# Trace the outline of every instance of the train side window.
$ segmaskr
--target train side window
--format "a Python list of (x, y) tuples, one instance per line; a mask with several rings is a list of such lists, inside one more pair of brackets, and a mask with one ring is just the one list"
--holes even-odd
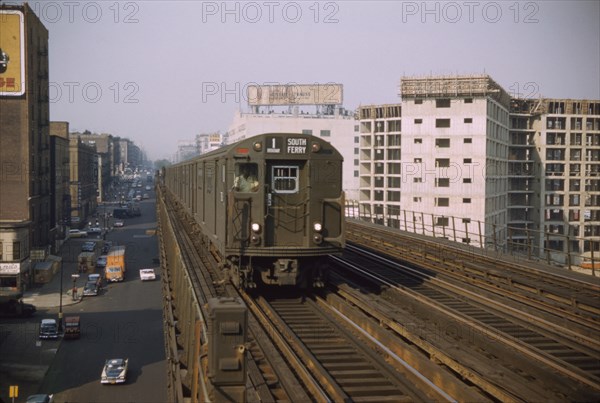
[(275, 193), (296, 193), (298, 190), (298, 184), (299, 166), (272, 166), (272, 188)]
[(261, 183), (258, 180), (258, 167), (256, 163), (236, 163), (236, 175), (234, 181), (233, 187), (235, 191), (242, 192), (257, 192)]

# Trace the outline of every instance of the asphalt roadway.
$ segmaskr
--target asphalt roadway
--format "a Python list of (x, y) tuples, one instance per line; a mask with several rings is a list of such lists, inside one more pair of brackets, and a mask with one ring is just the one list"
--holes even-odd
[[(167, 402), (166, 367), (164, 346), (160, 274), (157, 269), (157, 282), (140, 282), (138, 270), (144, 267), (157, 267), (153, 260), (158, 254), (157, 238), (154, 233), (156, 222), (154, 198), (140, 203), (142, 216), (125, 220), (124, 228), (115, 228), (105, 236), (115, 244), (126, 246), (126, 279), (123, 283), (106, 284), (98, 296), (72, 299), (73, 275), (76, 271), (76, 259), (85, 238), (68, 240), (60, 251), (63, 258), (62, 309), (64, 315), (78, 315), (81, 319), (81, 338), (77, 340), (38, 340), (39, 321), (44, 318), (58, 318), (61, 301), (60, 272), (49, 283), (27, 292), (23, 301), (35, 304), (38, 310), (31, 319), (3, 319), (0, 323), (0, 402), (9, 402), (8, 385), (19, 385), (19, 396), (14, 402), (24, 402), (28, 395), (39, 393), (53, 394), (55, 402)], [(129, 369), (126, 383), (121, 385), (100, 385), (100, 376), (105, 360), (111, 358), (129, 358)], [(75, 283), (80, 296), (87, 275), (82, 275)]]

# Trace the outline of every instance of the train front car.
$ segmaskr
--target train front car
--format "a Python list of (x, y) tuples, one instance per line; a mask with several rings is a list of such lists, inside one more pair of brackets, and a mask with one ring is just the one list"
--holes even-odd
[(258, 282), (266, 285), (295, 286), (301, 287), (322, 286), (326, 275), (327, 255), (341, 253), (344, 246), (344, 194), (342, 190), (342, 156), (331, 144), (316, 137), (298, 134), (274, 134), (262, 134), (240, 142), (228, 149), (227, 162), (229, 174), (226, 179), (232, 183), (228, 195), (226, 241), (225, 253), (227, 266), (234, 271), (234, 281), (244, 288), (256, 287)]

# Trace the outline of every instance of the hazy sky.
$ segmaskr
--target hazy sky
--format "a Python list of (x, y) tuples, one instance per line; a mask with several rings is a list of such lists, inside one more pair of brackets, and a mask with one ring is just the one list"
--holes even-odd
[(247, 2), (197, 1), (106, 1), (86, 2), (62, 0), (29, 3), (49, 31), (51, 120), (69, 121), (72, 130), (103, 132), (129, 138), (146, 150), (150, 159), (168, 157), (174, 153), (179, 139), (190, 139), (199, 133), (226, 131), (237, 109), (247, 110), (245, 88), (250, 83), (341, 83), (344, 87), (344, 104), (349, 110), (365, 104), (399, 102), (398, 87), (402, 76), (488, 73), (512, 95), (600, 99), (600, 1), (467, 1), (445, 2), (399, 1), (265, 1)]

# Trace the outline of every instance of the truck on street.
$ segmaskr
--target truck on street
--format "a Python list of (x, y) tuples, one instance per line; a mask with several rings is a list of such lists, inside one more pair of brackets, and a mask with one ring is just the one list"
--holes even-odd
[(105, 278), (107, 282), (120, 282), (124, 280), (126, 270), (125, 261), (125, 246), (113, 246), (110, 250), (107, 256), (107, 261), (105, 271)]

